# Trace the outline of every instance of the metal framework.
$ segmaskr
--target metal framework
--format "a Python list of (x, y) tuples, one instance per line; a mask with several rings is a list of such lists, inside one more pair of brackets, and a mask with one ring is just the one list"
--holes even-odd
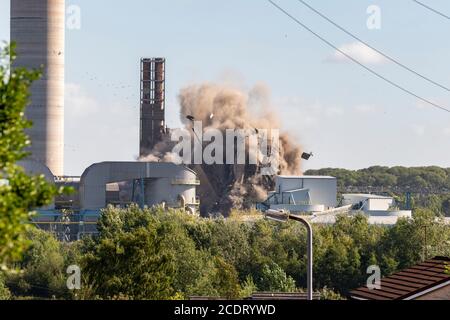
[(52, 233), (58, 241), (69, 242), (80, 240), (85, 235), (97, 234), (97, 223), (98, 215), (74, 213), (69, 214), (59, 213), (41, 213), (34, 217), (31, 223), (41, 229)]
[(144, 157), (149, 154), (157, 143), (161, 141), (166, 130), (165, 117), (165, 58), (143, 58), (141, 62), (140, 109), (140, 156)]

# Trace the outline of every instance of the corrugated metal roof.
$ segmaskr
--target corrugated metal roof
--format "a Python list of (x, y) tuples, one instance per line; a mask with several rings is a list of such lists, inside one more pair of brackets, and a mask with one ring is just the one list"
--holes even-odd
[(361, 287), (350, 292), (351, 297), (354, 299), (377, 300), (402, 300), (442, 284), (450, 280), (450, 275), (446, 273), (447, 267), (450, 266), (450, 258), (446, 257), (436, 257), (422, 263), (396, 273), (390, 276), (381, 279), (381, 289), (369, 289), (366, 287)]

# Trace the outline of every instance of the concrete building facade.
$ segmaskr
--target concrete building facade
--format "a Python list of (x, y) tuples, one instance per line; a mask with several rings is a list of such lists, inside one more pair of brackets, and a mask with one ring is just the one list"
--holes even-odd
[(277, 176), (275, 180), (275, 190), (269, 193), (268, 199), (263, 203), (268, 209), (281, 210), (287, 210), (294, 213), (311, 213), (322, 212), (336, 207), (337, 203), (337, 181), (335, 177), (319, 176)]
[(395, 224), (400, 217), (412, 218), (412, 210), (402, 210), (396, 207), (396, 204), (394, 198), (370, 194), (343, 194), (342, 205), (353, 205), (353, 209), (362, 211), (369, 215), (369, 217), (375, 218), (380, 217), (382, 221), (384, 217), (391, 217), (391, 219)]
[(86, 170), (81, 177), (79, 190), (80, 208), (81, 211), (98, 211), (104, 208), (107, 204), (106, 193), (108, 184), (127, 181), (140, 180), (142, 181), (144, 197), (142, 205), (150, 207), (161, 204), (166, 206), (186, 209), (192, 213), (196, 212), (197, 203), (196, 196), (196, 187), (199, 183), (195, 172), (184, 166), (172, 163), (154, 162), (105, 162), (92, 165)]

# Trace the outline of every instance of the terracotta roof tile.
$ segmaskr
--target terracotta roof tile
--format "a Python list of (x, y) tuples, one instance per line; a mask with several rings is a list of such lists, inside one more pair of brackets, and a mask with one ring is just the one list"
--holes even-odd
[(443, 283), (450, 281), (450, 275), (445, 273), (447, 266), (450, 265), (450, 258), (444, 257), (436, 257), (434, 258), (423, 262), (404, 270), (398, 272), (388, 277), (381, 279), (381, 289), (369, 289), (366, 287), (360, 287), (350, 292), (351, 297), (354, 299), (381, 300), (401, 300)]

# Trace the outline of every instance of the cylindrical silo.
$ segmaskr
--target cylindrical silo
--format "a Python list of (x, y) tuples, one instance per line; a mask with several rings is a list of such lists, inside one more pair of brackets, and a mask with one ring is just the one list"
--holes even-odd
[(33, 122), (33, 127), (27, 130), (32, 144), (30, 148), (31, 158), (44, 164), (57, 176), (63, 175), (64, 146), (64, 88), (65, 24), (65, 0), (11, 0), (11, 40), (17, 43), (17, 59), (13, 67), (42, 68), (43, 73), (42, 78), (33, 84), (31, 90), (31, 100), (25, 114), (27, 118)]
[(196, 173), (187, 167), (181, 166), (177, 166), (173, 168), (172, 176), (149, 179), (145, 179), (145, 184), (144, 188), (145, 196), (145, 205), (151, 207), (163, 203), (168, 207), (187, 209), (190, 208), (191, 212), (195, 213), (197, 205), (196, 188), (199, 184)]

